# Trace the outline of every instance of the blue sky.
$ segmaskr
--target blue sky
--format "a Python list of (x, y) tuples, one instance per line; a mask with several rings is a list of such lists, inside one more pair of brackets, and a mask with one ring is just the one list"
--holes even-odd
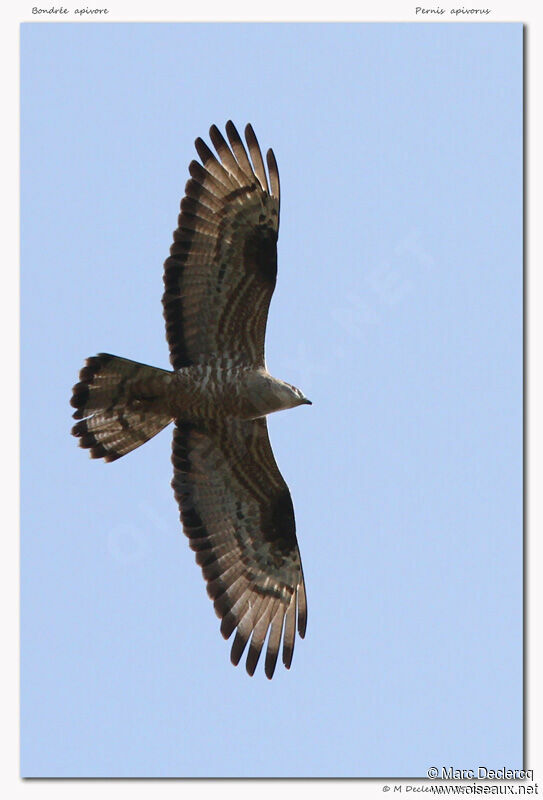
[[(219, 25), (27, 25), (21, 28), (22, 74), (21, 121), (22, 583), (22, 775), (33, 776), (423, 776), (431, 766), (522, 766), (522, 31), (521, 24)], [(196, 137), (231, 118), (241, 127), (250, 120), (263, 148), (274, 147), (282, 182), (279, 276), (268, 325), (267, 360), (271, 373), (302, 388), (314, 404), (269, 418), (275, 456), (291, 489), (308, 592), (308, 637), (297, 643), (291, 672), (278, 668), (273, 681), (232, 667), (198, 568), (180, 527), (170, 482), (170, 430), (114, 464), (91, 461), (70, 435), (70, 390), (85, 357), (103, 350), (166, 368), (168, 360), (161, 310), (162, 275)]]

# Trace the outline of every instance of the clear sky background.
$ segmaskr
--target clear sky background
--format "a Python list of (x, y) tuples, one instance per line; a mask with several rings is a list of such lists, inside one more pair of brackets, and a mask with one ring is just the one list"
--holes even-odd
[[(520, 24), (223, 25), (27, 24), (21, 28), (22, 70), (22, 430), (22, 775), (40, 776), (424, 776), (429, 766), (522, 767), (522, 28)], [(272, 416), (268, 421), (276, 458), (292, 492), (308, 593), (309, 614), (306, 640), (297, 643), (290, 673), (278, 665), (274, 681), (233, 668), (198, 567), (182, 532), (170, 483), (170, 430), (114, 464), (91, 461), (70, 435), (70, 391), (85, 357), (103, 350), (166, 368), (168, 357), (161, 314), (162, 264), (168, 252), (196, 136), (231, 117), (240, 129), (251, 120), (263, 148), (274, 147), (282, 182), (279, 276), (268, 325), (267, 359), (270, 372), (302, 388), (315, 404)]]

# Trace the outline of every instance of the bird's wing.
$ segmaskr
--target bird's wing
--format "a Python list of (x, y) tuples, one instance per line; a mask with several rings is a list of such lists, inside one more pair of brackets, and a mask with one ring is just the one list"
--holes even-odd
[(246, 664), (248, 674), (253, 675), (269, 629), (265, 668), (266, 676), (272, 677), (283, 638), (283, 662), (288, 669), (292, 659), (296, 628), (303, 639), (307, 620), (305, 587), (295, 531), (294, 513), (289, 490), (279, 471), (272, 452), (265, 419), (250, 421), (230, 421), (206, 423), (206, 427), (178, 422), (174, 432), (172, 461), (174, 466), (173, 488), (180, 508), (183, 527), (207, 582), (207, 589), (221, 622), (221, 632), (226, 639), (237, 629), (231, 652), (231, 661), (237, 665), (250, 638)]
[(165, 263), (163, 304), (171, 364), (176, 369), (200, 363), (208, 363), (211, 358), (225, 358), (235, 363), (261, 367), (264, 363), (264, 341), (269, 304), (275, 287), (277, 268), (277, 241), (279, 222), (279, 179), (276, 161), (272, 151), (267, 152), (269, 183), (259, 146), (251, 125), (246, 125), (245, 134), (251, 162), (233, 122), (225, 124), (230, 147), (216, 126), (211, 127), (210, 136), (219, 156), (219, 161), (200, 137), (194, 142), (202, 164), (192, 161), (189, 167), (191, 178), (187, 183), (172, 247)]

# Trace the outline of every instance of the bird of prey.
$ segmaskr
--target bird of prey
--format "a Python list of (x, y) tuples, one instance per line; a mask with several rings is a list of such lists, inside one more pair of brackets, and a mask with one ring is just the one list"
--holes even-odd
[(87, 359), (70, 399), (77, 422), (71, 431), (93, 458), (114, 461), (144, 443), (173, 421), (174, 425), (172, 459), (174, 470), (172, 483), (183, 527), (201, 568), (226, 640), (236, 630), (231, 652), (231, 662), (237, 666), (250, 639), (245, 669), (252, 676), (267, 638), (265, 674), (272, 678), (281, 644), (283, 664), (290, 669), (296, 630), (303, 639), (306, 628), (306, 595), (290, 492), (277, 466), (268, 437), (266, 414), (311, 403), (298, 388), (272, 377), (265, 366), (264, 345), (268, 308), (276, 284), (280, 193), (277, 164), (272, 149), (267, 152), (268, 174), (251, 124), (245, 128), (246, 149), (232, 121), (225, 124), (229, 144), (215, 125), (209, 131), (218, 159), (200, 137), (194, 142), (202, 164), (192, 160), (170, 253), (164, 264), (163, 310), (173, 372), (103, 353)]

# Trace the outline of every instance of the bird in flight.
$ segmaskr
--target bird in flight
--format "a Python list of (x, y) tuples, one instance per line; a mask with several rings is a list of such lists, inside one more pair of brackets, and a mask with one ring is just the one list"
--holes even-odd
[(306, 629), (306, 595), (290, 492), (276, 464), (268, 435), (266, 416), (272, 412), (311, 403), (298, 388), (271, 376), (266, 367), (264, 347), (268, 309), (276, 283), (280, 193), (278, 169), (272, 149), (267, 151), (267, 171), (251, 124), (245, 127), (247, 150), (231, 120), (226, 125), (227, 141), (215, 125), (209, 131), (218, 159), (200, 137), (194, 142), (201, 162), (192, 161), (170, 253), (164, 264), (163, 310), (173, 372), (104, 353), (88, 358), (70, 399), (77, 422), (71, 431), (92, 457), (113, 461), (133, 450), (173, 422), (173, 487), (185, 533), (201, 568), (226, 640), (235, 632), (230, 661), (237, 666), (250, 639), (245, 668), (253, 675), (267, 636), (265, 674), (272, 678), (281, 646), (284, 666), (291, 667), (296, 629), (302, 639)]

